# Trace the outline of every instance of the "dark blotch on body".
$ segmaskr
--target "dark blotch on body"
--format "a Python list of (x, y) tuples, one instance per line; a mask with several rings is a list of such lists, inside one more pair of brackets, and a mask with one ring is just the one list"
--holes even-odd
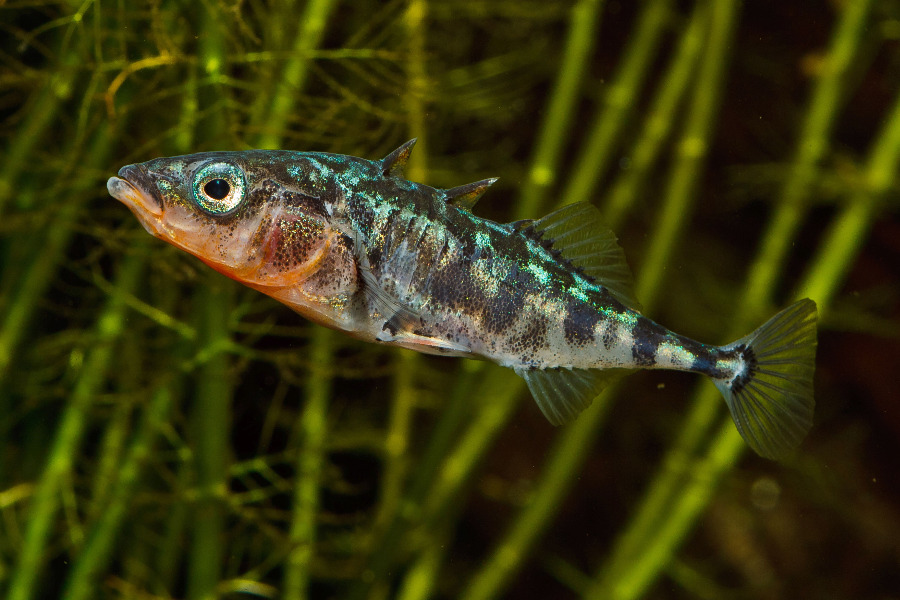
[(603, 316), (596, 308), (589, 304), (572, 298), (566, 306), (566, 316), (563, 323), (565, 339), (571, 346), (580, 347), (594, 342), (595, 337), (594, 333), (596, 325)]
[(640, 317), (632, 330), (634, 340), (632, 350), (633, 359), (636, 366), (641, 367), (652, 366), (656, 364), (656, 357), (659, 345), (666, 339), (666, 330), (654, 322), (644, 317)]

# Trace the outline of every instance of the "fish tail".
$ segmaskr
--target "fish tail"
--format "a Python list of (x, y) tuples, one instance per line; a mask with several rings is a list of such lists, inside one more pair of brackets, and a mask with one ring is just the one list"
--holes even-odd
[(811, 427), (814, 407), (813, 388), (814, 365), (817, 341), (816, 332), (817, 308), (811, 299), (803, 299), (780, 312), (748, 336), (721, 348), (722, 352), (736, 354), (739, 362), (731, 377), (712, 380), (724, 397), (738, 431), (750, 447), (761, 456), (775, 460), (785, 458), (797, 447)]

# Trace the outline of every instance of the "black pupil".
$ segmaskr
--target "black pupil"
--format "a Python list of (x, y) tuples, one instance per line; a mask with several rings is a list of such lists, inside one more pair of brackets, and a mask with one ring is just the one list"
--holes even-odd
[(206, 183), (203, 189), (209, 196), (217, 200), (221, 200), (227, 196), (230, 190), (230, 186), (228, 182), (222, 179), (215, 179)]

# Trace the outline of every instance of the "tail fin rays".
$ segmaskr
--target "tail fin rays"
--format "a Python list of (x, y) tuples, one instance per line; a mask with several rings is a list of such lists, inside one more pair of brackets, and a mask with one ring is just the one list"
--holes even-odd
[(814, 407), (813, 378), (816, 347), (816, 305), (812, 300), (804, 299), (783, 310), (751, 334), (723, 348), (740, 351), (745, 366), (743, 370), (730, 380), (713, 380), (716, 386), (724, 396), (738, 431), (751, 448), (763, 457), (777, 460), (785, 458), (797, 447), (811, 427)]

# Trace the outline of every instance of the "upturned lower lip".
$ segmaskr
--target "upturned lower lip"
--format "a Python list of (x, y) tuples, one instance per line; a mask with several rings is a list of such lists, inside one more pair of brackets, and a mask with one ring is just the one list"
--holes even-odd
[(129, 165), (120, 169), (117, 177), (108, 178), (107, 187), (109, 194), (126, 205), (135, 212), (150, 216), (159, 217), (164, 213), (161, 204), (142, 188), (139, 182), (145, 178), (138, 165)]

